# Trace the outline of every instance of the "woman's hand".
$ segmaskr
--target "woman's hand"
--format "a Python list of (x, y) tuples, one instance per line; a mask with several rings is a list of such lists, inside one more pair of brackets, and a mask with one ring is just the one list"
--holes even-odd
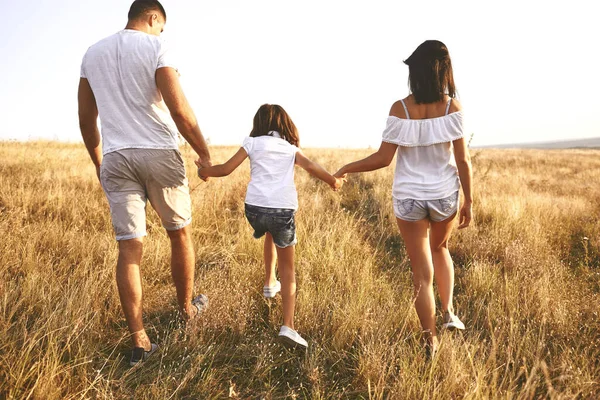
[(346, 180), (347, 174), (344, 170), (345, 166), (341, 168), (338, 171), (332, 175), (335, 177), (338, 178), (344, 178), (344, 182), (347, 182), (347, 178)]
[(470, 225), (472, 218), (472, 204), (470, 203), (465, 203), (461, 208), (459, 215), (459, 224), (458, 229), (462, 229), (466, 228)]

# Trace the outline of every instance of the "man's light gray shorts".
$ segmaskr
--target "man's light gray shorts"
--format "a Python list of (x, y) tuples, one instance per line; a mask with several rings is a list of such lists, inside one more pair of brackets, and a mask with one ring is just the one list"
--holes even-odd
[(452, 216), (458, 211), (459, 205), (459, 192), (457, 191), (449, 196), (441, 199), (431, 200), (399, 199), (393, 199), (393, 204), (395, 216), (400, 219), (406, 221), (418, 221), (427, 218), (434, 222), (440, 222)]
[(183, 228), (191, 222), (191, 201), (186, 173), (182, 157), (178, 150), (150, 149), (126, 149), (109, 153), (104, 156), (100, 170), (100, 180), (110, 206), (111, 216), (113, 226), (117, 240), (125, 240), (146, 236), (146, 203), (148, 199), (159, 216), (164, 227), (171, 231)]

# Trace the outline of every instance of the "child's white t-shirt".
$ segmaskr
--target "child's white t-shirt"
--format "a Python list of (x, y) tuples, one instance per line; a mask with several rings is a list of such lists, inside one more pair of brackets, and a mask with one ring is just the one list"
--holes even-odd
[(87, 79), (93, 91), (100, 117), (103, 148), (103, 154), (127, 148), (162, 149), (178, 149), (178, 132), (156, 84), (156, 69), (170, 67), (176, 69), (169, 55), (167, 48), (161, 38), (135, 30), (125, 29), (102, 40), (89, 48), (82, 61), (80, 77)]
[(242, 146), (247, 153), (250, 160), (251, 170), (251, 179), (247, 191), (245, 200), (247, 204), (265, 208), (298, 209), (297, 193), (294, 181), (295, 156), (300, 149), (281, 138), (274, 131), (272, 136), (247, 137), (244, 141)]

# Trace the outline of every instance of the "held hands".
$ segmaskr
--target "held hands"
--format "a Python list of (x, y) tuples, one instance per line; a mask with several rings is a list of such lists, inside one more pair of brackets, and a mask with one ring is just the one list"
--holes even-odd
[(202, 161), (199, 159), (194, 161), (198, 168), (198, 176), (205, 182), (209, 181), (209, 176), (205, 175), (202, 174), (202, 169), (205, 168), (212, 166), (212, 165), (211, 161)]
[(472, 204), (470, 203), (465, 203), (462, 207), (459, 214), (459, 224), (458, 229), (462, 229), (466, 228), (470, 225), (472, 218)]
[(336, 182), (332, 185), (331, 186), (334, 191), (337, 191), (342, 188), (342, 187), (347, 181), (347, 173), (344, 172), (344, 168), (343, 167), (337, 171), (333, 176), (336, 178)]
[(335, 175), (334, 174), (335, 180), (335, 182), (331, 185), (330, 185), (333, 190), (336, 191), (337, 191), (342, 188), (345, 182), (347, 182), (347, 174), (344, 174), (340, 176), (339, 177)]

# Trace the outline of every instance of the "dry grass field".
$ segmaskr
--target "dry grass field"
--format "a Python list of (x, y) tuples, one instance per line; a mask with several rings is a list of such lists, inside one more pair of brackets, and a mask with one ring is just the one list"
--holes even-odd
[[(262, 245), (253, 239), (242, 210), (249, 170), (247, 162), (229, 177), (202, 183), (194, 174), (192, 152), (183, 148), (193, 193), (197, 291), (207, 293), (212, 305), (196, 325), (185, 328), (178, 323), (174, 288), (170, 279), (168, 238), (150, 207), (143, 263), (145, 319), (150, 336), (159, 342), (162, 350), (139, 369), (128, 369), (129, 342), (114, 279), (117, 252), (105, 199), (83, 145), (0, 142), (0, 399), (218, 399), (222, 398), (399, 399), (591, 399), (600, 397), (600, 150), (473, 150), (476, 224), (467, 230), (454, 233), (450, 246), (456, 265), (455, 307), (468, 328), (464, 333), (441, 333), (441, 351), (428, 363), (419, 344), (419, 323), (411, 301), (412, 290), (409, 265), (390, 204), (393, 167), (367, 174), (350, 176), (350, 182), (337, 194), (299, 169), (295, 175), (299, 194), (297, 265), (298, 292), (296, 326), (311, 346), (306, 353), (287, 350), (275, 341), (282, 317), (279, 296), (271, 304), (262, 298)], [(348, 161), (367, 154), (366, 150), (309, 150), (305, 153), (332, 171)], [(213, 148), (213, 161), (225, 161), (235, 148)]]

